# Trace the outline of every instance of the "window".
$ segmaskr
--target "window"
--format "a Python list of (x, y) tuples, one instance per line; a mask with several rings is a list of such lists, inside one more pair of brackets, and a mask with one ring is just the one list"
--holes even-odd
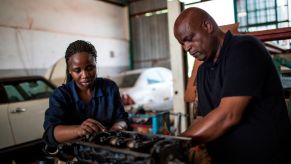
[(120, 88), (124, 88), (133, 87), (138, 79), (140, 75), (140, 73), (135, 73), (137, 74), (132, 74), (124, 75), (116, 77), (115, 78), (114, 80)]
[(289, 14), (290, 14), (288, 10), (288, 1), (286, 0), (236, 0), (235, 2), (236, 10), (237, 8), (236, 15), (236, 19), (240, 24), (239, 31), (244, 32), (249, 32), (256, 31), (264, 29), (264, 30), (277, 28), (288, 27), (289, 25)]
[(32, 80), (34, 81), (29, 81), (8, 83), (4, 84), (4, 89), (7, 95), (9, 102), (16, 102), (28, 100), (44, 98), (48, 98), (53, 91), (53, 88), (51, 87), (43, 81), (41, 80)]
[[(290, 11), (288, 11), (288, 0), (235, 0), (234, 3), (236, 9), (235, 14), (236, 12), (236, 22), (240, 22), (239, 29), (240, 32), (249, 32), (265, 30), (281, 28), (288, 27), (291, 25)], [(276, 44), (283, 48), (290, 49), (291, 45), (291, 40), (286, 40), (282, 41), (272, 41), (272, 43)]]
[(24, 100), (24, 98), (19, 92), (16, 88), (15, 86), (11, 85), (5, 85), (4, 88), (7, 94), (9, 101), (9, 102), (13, 102), (22, 101)]
[(5, 90), (4, 86), (0, 83), (0, 104), (4, 103), (8, 103), (8, 101), (9, 101), (7, 96)]
[(157, 71), (153, 70), (152, 70), (148, 72), (147, 73), (148, 77), (147, 75), (147, 82), (149, 85), (163, 82), (163, 81), (161, 77), (158, 73)]
[(35, 81), (25, 82), (19, 83), (19, 85), (29, 97), (31, 99), (36, 99), (49, 97), (49, 96), (52, 92), (54, 90), (43, 81), (41, 80), (37, 80)]

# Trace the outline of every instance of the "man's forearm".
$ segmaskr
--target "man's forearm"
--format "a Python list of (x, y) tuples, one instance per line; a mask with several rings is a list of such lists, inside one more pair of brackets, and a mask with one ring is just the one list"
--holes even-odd
[(231, 127), (237, 124), (240, 120), (244, 110), (251, 98), (250, 96), (236, 96), (232, 97), (226, 97), (222, 99), (220, 105), (207, 114), (206, 116), (198, 121), (189, 128), (184, 132), (182, 134), (183, 136), (187, 136), (192, 138), (194, 143), (200, 144), (203, 143), (211, 141), (217, 138), (223, 134), (227, 130)]
[(228, 113), (221, 112), (221, 109), (216, 108), (211, 112), (205, 116), (206, 117), (200, 119), (195, 123), (189, 127), (186, 131), (181, 134), (184, 136), (190, 137), (192, 138), (194, 143), (200, 144), (211, 141), (217, 138), (223, 134), (229, 128), (234, 125), (234, 122), (230, 117)]

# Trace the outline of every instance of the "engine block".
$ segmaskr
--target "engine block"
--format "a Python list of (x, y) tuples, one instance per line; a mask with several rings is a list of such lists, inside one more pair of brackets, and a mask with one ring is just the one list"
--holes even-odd
[(74, 157), (78, 162), (85, 163), (111, 163), (126, 164), (130, 163), (141, 164), (154, 164), (183, 163), (192, 163), (191, 158), (189, 158), (189, 153), (191, 146), (191, 139), (189, 138), (172, 136), (160, 135), (145, 135), (134, 132), (128, 131), (111, 131), (109, 132), (99, 132), (84, 139), (80, 141), (70, 142), (64, 144), (59, 147), (59, 154), (63, 159), (69, 157)]

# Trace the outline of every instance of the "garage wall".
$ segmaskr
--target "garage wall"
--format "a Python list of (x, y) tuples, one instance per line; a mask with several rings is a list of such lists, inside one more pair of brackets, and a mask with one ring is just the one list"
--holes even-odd
[(132, 41), (132, 53), (134, 54), (133, 59), (134, 64), (134, 68), (141, 68), (157, 66), (162, 66), (166, 67), (170, 69), (169, 41), (168, 32), (168, 24), (167, 13), (162, 13), (164, 14), (159, 14), (151, 16), (139, 16), (131, 17)]
[(53, 65), (57, 60), (63, 57), (66, 49), (70, 42), (80, 39), (89, 41), (96, 46), (98, 56), (98, 61), (99, 75), (107, 76), (128, 68), (128, 44), (129, 40), (128, 27), (128, 8), (114, 5), (96, 0), (0, 0), (0, 76), (7, 74), (7, 71), (28, 69), (27, 74), (44, 73), (46, 69)]
[(131, 40), (132, 38), (132, 64), (131, 62), (133, 68), (143, 68), (147, 67), (160, 66), (170, 68), (169, 41), (167, 9), (167, 0), (140, 0), (136, 1), (132, 1), (129, 6), (130, 14)]

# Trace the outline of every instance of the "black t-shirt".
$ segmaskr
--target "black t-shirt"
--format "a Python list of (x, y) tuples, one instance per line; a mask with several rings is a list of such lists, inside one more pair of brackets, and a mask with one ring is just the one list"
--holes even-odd
[(225, 37), (223, 45), (221, 49), (219, 57), (216, 63), (209, 61), (205, 61), (199, 68), (197, 77), (198, 95), (198, 114), (204, 116), (210, 112), (219, 105), (221, 98), (233, 96), (253, 96), (250, 102), (247, 106), (239, 123), (230, 129), (222, 136), (211, 142), (206, 145), (209, 153), (214, 163), (279, 163), (285, 163), (291, 155), (291, 128), (284, 99), (282, 86), (274, 65), (271, 58), (266, 49), (258, 40), (250, 36), (233, 36), (229, 31)]

